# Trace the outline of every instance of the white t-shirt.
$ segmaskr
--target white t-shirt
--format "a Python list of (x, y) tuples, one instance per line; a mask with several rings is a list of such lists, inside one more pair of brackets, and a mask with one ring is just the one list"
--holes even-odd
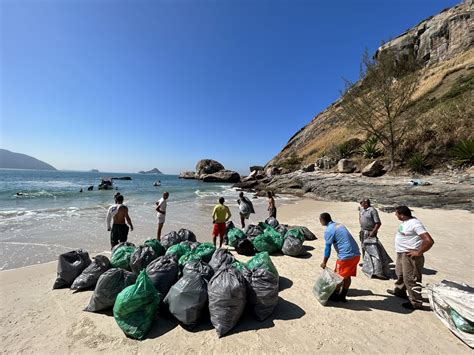
[[(167, 200), (163, 198), (162, 198), (158, 201), (157, 206), (158, 207), (159, 207), (161, 211), (166, 212), (167, 204)], [(158, 215), (162, 215), (163, 214), (157, 211)]]
[(410, 250), (417, 250), (421, 247), (422, 243), (422, 239), (419, 235), (427, 232), (425, 228), (419, 220), (415, 218), (408, 219), (410, 220), (403, 221), (399, 227), (395, 237), (395, 249), (397, 253), (401, 253), (406, 252)]

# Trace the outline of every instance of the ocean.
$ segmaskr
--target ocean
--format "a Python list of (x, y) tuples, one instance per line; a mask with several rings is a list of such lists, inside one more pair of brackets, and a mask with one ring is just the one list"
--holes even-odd
[[(129, 240), (137, 245), (150, 238), (156, 238), (157, 224), (156, 220), (155, 203), (165, 190), (171, 194), (168, 200), (167, 217), (163, 234), (182, 228), (190, 229), (196, 234), (199, 241), (210, 241), (212, 228), (212, 210), (219, 197), (223, 196), (233, 215), (232, 219), (236, 225), (240, 224), (237, 201), (238, 193), (231, 184), (205, 183), (195, 180), (183, 180), (174, 175), (154, 175), (118, 173), (57, 171), (44, 171), (0, 169), (0, 270), (9, 269), (56, 260), (59, 254), (74, 249), (81, 248), (94, 254), (110, 249), (109, 236), (106, 227), (105, 218), (108, 207), (113, 203), (113, 195), (119, 191), (124, 197), (135, 229), (129, 233)], [(255, 223), (266, 218), (266, 198), (253, 199), (256, 214), (251, 216), (248, 223)], [(98, 190), (98, 185), (102, 177), (115, 177), (130, 176), (133, 180), (114, 180), (114, 190)], [(282, 196), (277, 199), (277, 204), (290, 203), (294, 198)], [(156, 187), (152, 184), (157, 180), (161, 180), (161, 186)], [(87, 186), (94, 185), (94, 191), (87, 191)]]

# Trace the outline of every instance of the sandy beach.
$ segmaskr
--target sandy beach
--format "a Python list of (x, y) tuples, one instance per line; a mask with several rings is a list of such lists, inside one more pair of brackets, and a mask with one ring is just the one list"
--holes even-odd
[[(468, 354), (472, 351), (451, 333), (425, 304), (426, 310), (409, 313), (401, 307), (402, 300), (388, 295), (385, 290), (392, 287), (393, 281), (370, 280), (359, 270), (358, 276), (353, 280), (347, 303), (322, 307), (312, 295), (313, 284), (319, 274), (324, 245), (322, 236), (323, 228), (316, 219), (320, 212), (330, 212), (334, 220), (344, 223), (355, 237), (358, 233), (357, 203), (302, 200), (297, 203), (280, 207), (278, 216), (279, 222), (307, 226), (318, 236), (318, 240), (304, 243), (308, 246), (310, 257), (296, 258), (275, 255), (272, 259), (280, 274), (280, 299), (274, 314), (267, 320), (258, 323), (251, 314), (245, 314), (235, 328), (226, 336), (219, 339), (210, 322), (203, 323), (193, 332), (184, 329), (173, 320), (158, 317), (147, 338), (141, 342), (127, 338), (110, 315), (90, 313), (82, 311), (89, 301), (92, 291), (73, 294), (69, 289), (51, 290), (56, 274), (56, 262), (48, 263), (0, 272), (1, 292), (0, 317), (1, 353), (132, 353), (136, 354), (155, 353), (316, 353), (411, 353)], [(454, 210), (432, 210), (415, 208), (414, 212), (435, 239), (435, 245), (426, 255), (424, 283), (432, 283), (447, 279), (474, 285), (474, 215), (466, 211)], [(394, 258), (394, 234), (399, 223), (394, 215), (381, 212), (382, 225), (379, 237), (390, 255)], [(328, 265), (334, 266), (335, 258), (334, 252)], [(237, 259), (245, 261), (249, 258), (237, 255)]]

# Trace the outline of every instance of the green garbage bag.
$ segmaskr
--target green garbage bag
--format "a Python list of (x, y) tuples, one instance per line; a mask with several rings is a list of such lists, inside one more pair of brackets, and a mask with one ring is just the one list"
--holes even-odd
[(131, 257), (135, 250), (135, 246), (133, 246), (124, 245), (119, 247), (114, 251), (110, 260), (110, 263), (113, 268), (120, 268), (131, 271), (130, 270), (130, 261)]
[(255, 256), (251, 258), (247, 264), (247, 266), (251, 271), (261, 268), (265, 269), (273, 273), (274, 275), (279, 276), (278, 272), (270, 257), (268, 252), (260, 252), (255, 255)]
[(145, 246), (149, 246), (153, 248), (158, 257), (164, 255), (165, 253), (165, 249), (157, 239), (148, 239), (150, 240), (146, 240), (144, 243)]
[(195, 253), (196, 252), (189, 252), (180, 257), (178, 262), (179, 266), (183, 266), (190, 261), (195, 260), (200, 260), (202, 259), (200, 255)]
[(233, 247), (235, 248), (239, 240), (247, 238), (244, 232), (238, 228), (233, 228), (229, 230), (227, 234), (228, 240), (228, 245)]
[(287, 231), (285, 235), (285, 238), (290, 235), (299, 239), (303, 242), (305, 241), (305, 237), (300, 228), (292, 228)]
[(114, 317), (117, 323), (127, 336), (137, 339), (143, 339), (151, 327), (156, 314), (160, 298), (147, 274), (145, 270), (142, 270), (136, 281), (136, 283), (127, 287), (118, 294), (113, 310)]
[(165, 255), (169, 255), (173, 254), (177, 256), (178, 259), (182, 257), (184, 255), (192, 251), (189, 245), (185, 243), (178, 243), (180, 244), (176, 244), (168, 248)]
[(245, 263), (244, 263), (240, 261), (236, 260), (236, 261), (232, 263), (232, 266), (238, 270), (241, 271), (246, 267)]
[(327, 302), (335, 290), (338, 284), (339, 284), (343, 281), (342, 277), (326, 267), (322, 272), (318, 279), (317, 279), (313, 288), (313, 293), (317, 300), (324, 306)]
[(216, 249), (214, 245), (212, 243), (206, 242), (207, 243), (202, 243), (198, 246), (196, 248), (193, 252), (198, 255), (202, 257), (201, 258), (204, 262), (209, 263)]

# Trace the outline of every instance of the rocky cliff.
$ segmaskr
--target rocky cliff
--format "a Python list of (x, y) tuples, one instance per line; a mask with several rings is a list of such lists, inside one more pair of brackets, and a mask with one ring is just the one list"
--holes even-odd
[[(424, 63), (424, 67), (420, 70), (421, 81), (414, 97), (422, 108), (435, 109), (437, 104), (446, 104), (446, 93), (452, 91), (454, 85), (458, 85), (461, 79), (470, 78), (470, 88), (468, 93), (463, 92), (463, 99), (472, 100), (472, 83), (474, 75), (474, 42), (473, 7), (472, 0), (469, 0), (449, 9), (443, 11), (437, 15), (425, 20), (399, 36), (380, 47), (375, 54), (375, 58), (388, 48), (394, 49), (401, 56), (407, 53), (414, 53), (419, 60)], [(291, 137), (283, 149), (266, 166), (277, 166), (290, 160), (303, 164), (314, 163), (318, 157), (325, 155), (338, 143), (342, 143), (352, 138), (366, 138), (363, 132), (358, 131), (351, 127), (339, 116), (340, 104), (340, 99), (312, 119), (308, 124)], [(446, 140), (438, 144), (447, 144)], [(427, 116), (431, 115), (424, 111)]]

